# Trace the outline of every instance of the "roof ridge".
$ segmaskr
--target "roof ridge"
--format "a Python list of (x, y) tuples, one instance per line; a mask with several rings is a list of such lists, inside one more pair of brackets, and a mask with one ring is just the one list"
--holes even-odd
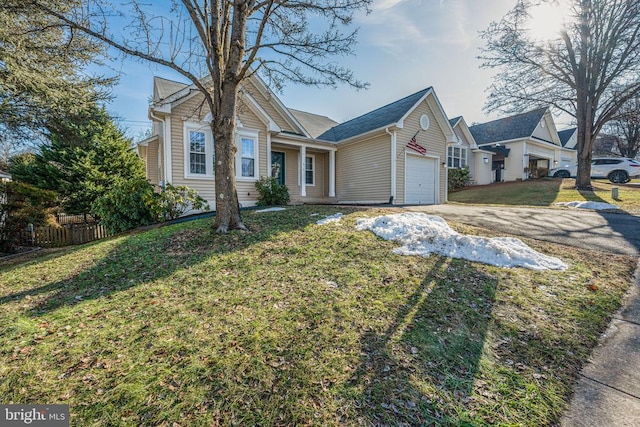
[(481, 126), (497, 122), (509, 119), (513, 119), (531, 114), (544, 111), (545, 112), (547, 111), (549, 107), (541, 107), (536, 109), (521, 113), (516, 114), (482, 123), (479, 123), (475, 125), (470, 126), (470, 128), (474, 127)]
[(388, 103), (382, 106), (368, 112), (360, 115), (349, 120), (339, 124), (338, 126), (340, 126), (361, 118), (370, 114), (372, 114), (381, 110), (389, 107), (393, 105), (401, 102), (420, 93), (425, 92), (425, 93), (433, 87), (429, 85), (429, 87), (422, 89), (404, 97)]
[(154, 79), (159, 79), (171, 82), (180, 84), (186, 86), (188, 86), (192, 83), (186, 83), (175, 80), (162, 77), (153, 75)]

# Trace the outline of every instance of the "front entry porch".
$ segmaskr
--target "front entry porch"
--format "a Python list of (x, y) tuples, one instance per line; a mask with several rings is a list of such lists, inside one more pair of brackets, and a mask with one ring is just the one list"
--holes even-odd
[(270, 151), (268, 169), (270, 176), (277, 178), (279, 183), (287, 185), (292, 203), (330, 203), (335, 201), (335, 148), (325, 149), (321, 147), (306, 145), (296, 145), (292, 143), (272, 142)]

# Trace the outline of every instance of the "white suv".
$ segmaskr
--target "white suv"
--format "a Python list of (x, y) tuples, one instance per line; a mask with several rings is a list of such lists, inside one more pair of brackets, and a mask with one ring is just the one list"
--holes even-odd
[[(593, 158), (591, 164), (591, 178), (606, 178), (615, 183), (627, 183), (631, 178), (640, 177), (640, 162), (632, 159), (611, 157), (613, 158)], [(577, 163), (576, 165), (566, 166), (550, 169), (548, 175), (555, 178), (564, 178), (575, 177), (577, 173)]]

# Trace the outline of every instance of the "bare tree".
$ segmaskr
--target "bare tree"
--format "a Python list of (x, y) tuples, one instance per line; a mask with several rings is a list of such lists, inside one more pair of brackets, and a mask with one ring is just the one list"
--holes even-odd
[(493, 22), (481, 36), (487, 41), (481, 57), (484, 68), (495, 68), (499, 70), (494, 78), (486, 108), (508, 112), (520, 112), (529, 108), (549, 105), (574, 117), (577, 124), (578, 169), (576, 186), (581, 189), (591, 189), (590, 174), (593, 142), (605, 124), (613, 118), (624, 103), (640, 94), (640, 2), (625, 0), (560, 0), (571, 5), (571, 15), (558, 36), (544, 41), (534, 38), (528, 28), (531, 9), (542, 4), (558, 0), (518, 0), (516, 6), (498, 22)]
[(605, 125), (603, 132), (611, 137), (616, 148), (623, 157), (634, 158), (640, 153), (640, 98), (636, 98), (628, 101), (620, 110), (616, 117)]
[[(259, 71), (273, 85), (279, 89), (286, 80), (307, 85), (330, 86), (345, 83), (362, 89), (367, 85), (355, 79), (351, 71), (327, 60), (328, 57), (351, 54), (358, 30), (350, 28), (355, 13), (360, 10), (369, 11), (370, 0), (173, 0), (167, 9), (137, 0), (132, 0), (128, 11), (114, 9), (107, 0), (77, 0), (77, 7), (70, 13), (62, 13), (46, 1), (32, 0), (30, 2), (70, 27), (90, 35), (123, 53), (171, 68), (190, 80), (202, 93), (213, 118), (211, 124), (215, 144), (216, 231), (223, 233), (231, 229), (246, 229), (242, 221), (236, 190), (234, 167), (236, 118), (239, 87), (242, 81)], [(124, 20), (132, 22), (123, 28), (117, 27)]]

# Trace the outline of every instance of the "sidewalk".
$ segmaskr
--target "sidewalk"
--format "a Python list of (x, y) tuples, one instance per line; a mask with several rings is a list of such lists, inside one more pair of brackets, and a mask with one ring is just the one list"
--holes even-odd
[(630, 426), (640, 426), (640, 263), (636, 273), (635, 284), (629, 294), (624, 307), (616, 314), (600, 344), (594, 351), (587, 366), (583, 369), (569, 408), (561, 420), (561, 426), (568, 427), (604, 426), (609, 427)]

